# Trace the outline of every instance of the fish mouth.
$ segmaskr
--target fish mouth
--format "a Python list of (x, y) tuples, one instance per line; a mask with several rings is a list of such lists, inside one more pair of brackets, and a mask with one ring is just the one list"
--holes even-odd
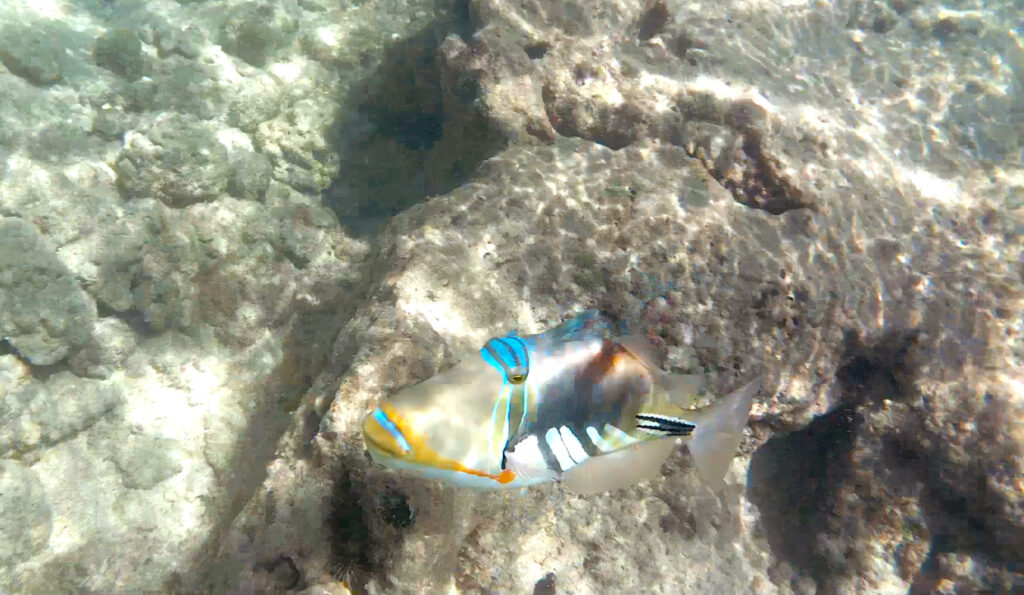
[[(440, 455), (423, 442), (421, 437), (410, 431), (408, 439), (401, 429), (408, 427), (400, 414), (387, 404), (372, 411), (364, 420), (363, 425), (364, 442), (372, 458), (387, 467), (430, 469), (457, 472), (492, 479), (502, 485), (515, 480), (515, 474), (507, 469), (498, 474), (494, 474), (464, 465), (459, 461)], [(415, 451), (412, 444), (416, 445)]]
[(412, 449), (408, 441), (386, 410), (382, 407), (374, 410), (363, 419), (363, 436), (365, 444), (372, 455), (383, 454), (389, 457), (406, 458), (410, 453)]

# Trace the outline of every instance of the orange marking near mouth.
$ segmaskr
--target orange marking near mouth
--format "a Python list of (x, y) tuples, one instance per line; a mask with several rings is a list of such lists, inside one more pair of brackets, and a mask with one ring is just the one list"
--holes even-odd
[(385, 403), (379, 407), (402, 434), (411, 447), (410, 452), (403, 454), (397, 449), (392, 449), (374, 440), (376, 446), (399, 458), (441, 469), (454, 471), (491, 479), (503, 484), (510, 483), (516, 479), (515, 473), (507, 469), (496, 475), (468, 467), (455, 460), (442, 456), (427, 445), (425, 439), (411, 428), (407, 421), (400, 415), (390, 403)]

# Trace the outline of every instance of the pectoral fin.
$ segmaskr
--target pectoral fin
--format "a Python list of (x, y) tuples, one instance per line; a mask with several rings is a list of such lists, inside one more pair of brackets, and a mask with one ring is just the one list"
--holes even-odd
[(623, 488), (658, 475), (663, 463), (673, 451), (676, 446), (676, 441), (673, 437), (646, 441), (603, 455), (589, 458), (584, 462), (573, 467), (563, 474), (561, 481), (566, 488), (577, 494), (586, 495)]

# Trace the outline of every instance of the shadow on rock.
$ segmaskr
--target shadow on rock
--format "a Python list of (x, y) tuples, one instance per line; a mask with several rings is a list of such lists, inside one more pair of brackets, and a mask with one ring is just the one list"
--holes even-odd
[(748, 480), (750, 498), (761, 512), (765, 533), (772, 550), (778, 558), (791, 564), (798, 573), (810, 576), (821, 586), (836, 577), (859, 572), (857, 549), (860, 539), (868, 533), (866, 513), (875, 513), (874, 502), (861, 502), (861, 480), (872, 470), (860, 468), (858, 455), (863, 446), (858, 442), (866, 422), (861, 407), (883, 399), (902, 400), (907, 395), (904, 388), (912, 383), (913, 371), (905, 366), (906, 354), (916, 339), (916, 333), (893, 333), (884, 336), (868, 347), (861, 338), (849, 333), (845, 340), (843, 363), (836, 376), (839, 404), (826, 414), (817, 417), (804, 429), (783, 434), (771, 439), (755, 452), (752, 458)]
[[(859, 337), (847, 335), (842, 365), (836, 375), (837, 407), (813, 420), (806, 428), (771, 438), (752, 457), (748, 481), (750, 500), (758, 507), (768, 543), (779, 560), (791, 565), (796, 574), (811, 577), (824, 592), (842, 591), (847, 577), (874, 575), (885, 571), (868, 566), (880, 555), (867, 553), (874, 547), (885, 551), (901, 578), (911, 584), (911, 592), (933, 592), (940, 582), (952, 578), (959, 588), (1007, 590), (1020, 576), (1019, 544), (1024, 541), (1019, 529), (1002, 521), (1009, 506), (1004, 495), (991, 487), (991, 467), (1011, 457), (1000, 450), (999, 421), (1006, 418), (1005, 402), (993, 397), (980, 404), (961, 391), (943, 395), (921, 394), (923, 384), (917, 362), (934, 349), (928, 338), (913, 331), (887, 333), (868, 345)], [(970, 435), (934, 424), (935, 419), (974, 424)], [(958, 440), (975, 452), (968, 462), (956, 457)], [(955, 568), (961, 558), (974, 564), (965, 579)]]
[(754, 453), (750, 468), (749, 483), (750, 497), (761, 512), (765, 532), (773, 552), (798, 570), (820, 581), (842, 571), (846, 563), (845, 550), (832, 540), (836, 537), (836, 522), (842, 522), (841, 502), (838, 494), (851, 474), (855, 427), (861, 421), (854, 406), (842, 405), (831, 412), (815, 419), (807, 428), (771, 439)]
[(504, 148), (507, 140), (480, 111), (478, 74), (469, 64), (471, 57), (469, 48), (456, 33), (468, 39), (473, 27), (469, 10), (454, 11), (384, 50), (383, 62), (374, 74), (352, 89), (345, 102), (357, 108), (337, 127), (343, 131), (339, 140), (341, 159), (339, 173), (325, 193), (325, 202), (352, 231), (359, 231), (431, 196), (445, 194), (465, 183), (480, 163)]

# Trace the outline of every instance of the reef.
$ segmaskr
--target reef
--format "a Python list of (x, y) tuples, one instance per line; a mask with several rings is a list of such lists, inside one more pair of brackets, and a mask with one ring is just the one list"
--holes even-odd
[[(1024, 588), (1024, 303), (1021, 232), (1024, 221), (1024, 54), (1011, 0), (946, 9), (934, 2), (843, 2), (774, 6), (666, 0), (368, 0), (84, 2), (60, 6), (17, 0), (0, 5), (0, 454), (0, 591), (263, 590), (328, 593), (481, 592), (962, 592)], [(766, 374), (746, 438), (719, 495), (699, 483), (684, 448), (667, 462), (659, 479), (595, 497), (576, 497), (553, 485), (516, 493), (464, 491), (385, 472), (363, 456), (360, 419), (383, 395), (429, 377), (501, 332), (538, 332), (590, 306), (627, 319), (652, 339), (670, 371), (707, 374), (712, 396), (755, 372)]]

